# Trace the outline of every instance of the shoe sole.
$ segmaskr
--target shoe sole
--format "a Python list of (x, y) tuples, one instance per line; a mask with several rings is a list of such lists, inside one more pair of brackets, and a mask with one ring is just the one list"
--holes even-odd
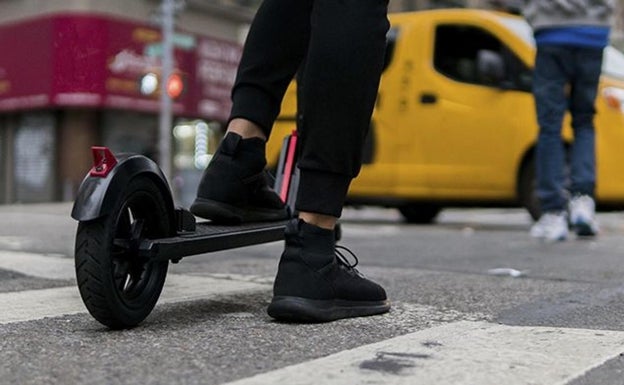
[(592, 226), (586, 223), (578, 223), (573, 226), (574, 230), (578, 236), (584, 236), (589, 237), (594, 236), (598, 233), (597, 232)]
[(566, 241), (568, 238), (569, 234), (567, 233), (563, 233), (556, 237), (549, 237), (545, 235), (541, 234), (530, 234), (530, 237), (536, 240), (548, 243), (552, 243)]
[(313, 323), (334, 321), (338, 319), (369, 316), (385, 313), (389, 311), (391, 306), (388, 300), (378, 301), (359, 301), (337, 300), (315, 300), (298, 297), (284, 296), (274, 296), (266, 312), (273, 318), (280, 321)]
[(221, 202), (203, 198), (197, 198), (190, 208), (190, 212), (199, 217), (210, 220), (216, 223), (229, 224), (237, 224), (251, 222), (278, 221), (290, 218), (289, 210), (285, 207), (280, 209), (275, 209), (251, 207), (238, 207)]
[(553, 238), (544, 236), (543, 235), (539, 236), (535, 236), (531, 235), (531, 238), (536, 239), (534, 240), (546, 243), (554, 243), (566, 241), (568, 238), (568, 234), (565, 234), (558, 237)]

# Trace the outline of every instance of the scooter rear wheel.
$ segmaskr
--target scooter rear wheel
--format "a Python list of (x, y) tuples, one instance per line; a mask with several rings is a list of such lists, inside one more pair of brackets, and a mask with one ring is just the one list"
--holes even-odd
[(168, 265), (167, 261), (152, 261), (138, 255), (138, 248), (142, 240), (169, 236), (170, 222), (167, 213), (167, 206), (160, 190), (148, 175), (139, 175), (131, 180), (119, 197), (111, 213), (103, 217), (79, 223), (76, 237), (75, 258), (76, 275), (80, 294), (90, 314), (101, 323), (113, 329), (123, 329), (135, 326), (144, 320), (153, 309), (160, 295), (165, 281)]

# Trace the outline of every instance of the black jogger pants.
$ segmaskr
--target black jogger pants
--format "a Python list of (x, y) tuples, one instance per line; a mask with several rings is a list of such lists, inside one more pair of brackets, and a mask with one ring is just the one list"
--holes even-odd
[(285, 91), (295, 74), (301, 67), (302, 88), (299, 93), (303, 99), (300, 104), (303, 114), (299, 127), (300, 144), (298, 164), (301, 174), (296, 209), (339, 217), (350, 182), (360, 172), (363, 140), (368, 130), (382, 70), (385, 47), (385, 38), (389, 25), (387, 18), (387, 0), (264, 0), (252, 24), (244, 49), (235, 84), (232, 92), (233, 106), (230, 119), (243, 118), (258, 124), (268, 136), (279, 111)]

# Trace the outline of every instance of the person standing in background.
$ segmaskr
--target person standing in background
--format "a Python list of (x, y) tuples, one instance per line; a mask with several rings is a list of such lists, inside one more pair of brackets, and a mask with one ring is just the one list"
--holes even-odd
[[(595, 134), (594, 129), (595, 101), (602, 64), (603, 51), (609, 40), (611, 18), (614, 7), (613, 0), (527, 0), (522, 13), (533, 28), (537, 47), (533, 84), (533, 90), (539, 127), (536, 156), (537, 194), (542, 212), (540, 219), (532, 227), (529, 233), (532, 237), (548, 241), (566, 240), (570, 225), (579, 236), (595, 236), (598, 232), (598, 225), (595, 216), (595, 201), (594, 197), (596, 178)], [(565, 190), (566, 151), (561, 137), (562, 123), (567, 110), (571, 114), (574, 139), (569, 156), (570, 181), (569, 192)]]

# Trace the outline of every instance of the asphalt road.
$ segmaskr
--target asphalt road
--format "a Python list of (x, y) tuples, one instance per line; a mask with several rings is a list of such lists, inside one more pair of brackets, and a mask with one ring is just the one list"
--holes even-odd
[[(323, 324), (303, 325), (275, 323), (265, 314), (281, 247), (280, 242), (186, 258), (170, 268), (171, 287), (165, 288), (164, 298), (144, 323), (130, 331), (109, 331), (89, 316), (78, 301), (73, 276), (73, 241), (76, 224), (69, 216), (69, 204), (0, 206), (0, 308), (0, 383), (168, 384), (276, 383), (311, 383), (562, 384), (622, 384), (624, 341), (624, 285), (624, 213), (600, 213), (601, 236), (590, 240), (573, 239), (557, 244), (538, 243), (528, 237), (530, 218), (520, 209), (461, 209), (443, 211), (435, 224), (425, 226), (405, 225), (396, 211), (381, 209), (345, 210), (342, 243), (359, 256), (359, 270), (386, 287), (394, 307), (388, 315)], [(411, 351), (420, 340), (423, 346), (436, 350), (434, 354)], [(371, 359), (361, 359), (356, 367), (348, 362), (366, 354), (373, 354)]]

